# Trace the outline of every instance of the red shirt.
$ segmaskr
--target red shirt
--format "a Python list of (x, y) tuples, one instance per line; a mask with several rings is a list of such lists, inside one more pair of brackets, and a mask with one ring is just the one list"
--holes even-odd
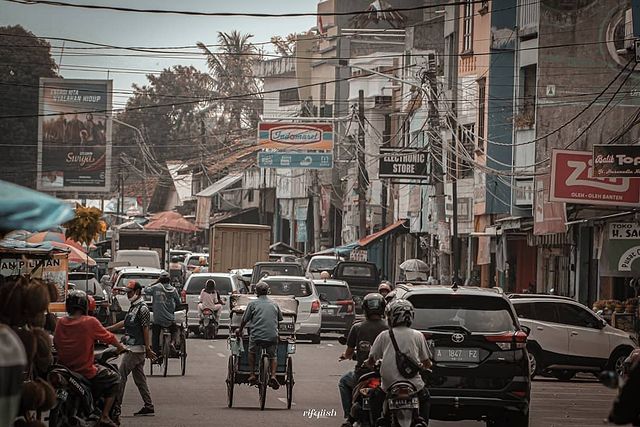
[(96, 340), (109, 344), (116, 345), (118, 341), (115, 335), (105, 329), (95, 317), (87, 316), (82, 316), (78, 318), (65, 317), (58, 320), (56, 327), (54, 338), (54, 344), (58, 354), (58, 363), (82, 375), (87, 379), (91, 379), (97, 374), (97, 369), (94, 363), (94, 344)]

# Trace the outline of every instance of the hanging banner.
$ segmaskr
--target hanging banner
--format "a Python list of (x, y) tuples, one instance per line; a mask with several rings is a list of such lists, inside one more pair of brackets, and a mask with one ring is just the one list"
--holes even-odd
[(593, 146), (593, 174), (597, 177), (630, 177), (640, 178), (640, 145), (611, 145), (603, 144)]
[(395, 148), (380, 148), (379, 169), (379, 178), (400, 178), (429, 179), (430, 175), (428, 158), (428, 154), (425, 149), (417, 148), (397, 147)]
[(536, 177), (535, 182), (534, 207), (534, 224), (533, 235), (542, 235), (562, 233), (567, 233), (566, 218), (566, 208), (564, 203), (560, 202), (553, 202), (549, 201), (549, 196), (550, 178), (548, 174)]
[(630, 206), (637, 207), (640, 203), (640, 180), (627, 178), (599, 178), (594, 176), (593, 169), (593, 153), (586, 151), (553, 150), (552, 159), (550, 201), (580, 204), (618, 206)]
[(112, 82), (104, 80), (75, 80), (52, 78), (40, 78), (40, 86), (38, 136), (37, 189), (44, 191), (110, 192), (111, 152), (111, 102)]
[(260, 122), (258, 126), (258, 144), (261, 148), (268, 149), (295, 150), (313, 150), (332, 151), (334, 146), (333, 129), (333, 123), (315, 123), (311, 122), (307, 123), (265, 122)]

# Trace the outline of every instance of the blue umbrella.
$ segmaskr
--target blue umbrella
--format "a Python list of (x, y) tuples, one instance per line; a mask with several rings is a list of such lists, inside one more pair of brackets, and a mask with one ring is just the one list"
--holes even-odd
[(56, 226), (73, 218), (75, 214), (72, 207), (57, 199), (43, 193), (0, 180), (0, 230), (4, 231), (19, 230), (41, 231)]

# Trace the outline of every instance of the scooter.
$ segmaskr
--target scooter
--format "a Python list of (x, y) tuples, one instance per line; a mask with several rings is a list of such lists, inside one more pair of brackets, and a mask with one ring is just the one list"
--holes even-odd
[(354, 389), (353, 400), (350, 414), (353, 421), (353, 427), (372, 427), (376, 425), (375, 417), (371, 410), (371, 406), (374, 400), (374, 395), (380, 387), (381, 383), (379, 371), (373, 371), (365, 374), (360, 377), (358, 383)]
[[(101, 397), (95, 398), (92, 394), (90, 384), (82, 375), (72, 371), (61, 365), (53, 365), (46, 377), (56, 391), (57, 397), (57, 405), (49, 412), (49, 427), (64, 427), (72, 425), (83, 425), (99, 421), (104, 402)], [(96, 363), (117, 373), (118, 369), (114, 362), (118, 355), (118, 350), (114, 347), (109, 347), (103, 351), (96, 351), (94, 355)]]
[(204, 337), (205, 340), (214, 339), (217, 337), (218, 329), (218, 323), (216, 313), (212, 310), (208, 308), (204, 308), (201, 315), (200, 322), (200, 332)]
[(420, 407), (419, 392), (412, 383), (405, 381), (399, 381), (391, 385), (387, 393), (383, 407), (383, 418), (388, 421), (390, 427), (427, 427), (427, 423), (420, 415)]

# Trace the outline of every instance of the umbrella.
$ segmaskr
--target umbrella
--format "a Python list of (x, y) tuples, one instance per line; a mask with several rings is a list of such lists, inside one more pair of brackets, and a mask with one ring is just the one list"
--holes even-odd
[(49, 241), (48, 243), (55, 247), (62, 249), (65, 249), (69, 251), (68, 259), (70, 263), (74, 263), (83, 264), (87, 263), (89, 267), (90, 266), (95, 266), (96, 262), (92, 258), (87, 256), (84, 252), (71, 245), (54, 241)]
[(405, 271), (410, 272), (429, 272), (429, 266), (423, 261), (419, 259), (409, 259), (400, 264), (400, 268)]
[(4, 181), (0, 181), (0, 216), (0, 231), (8, 231), (22, 229), (36, 231), (50, 228), (74, 218), (74, 211), (69, 205), (51, 196), (10, 183)]
[[(41, 232), (30, 235), (26, 240), (27, 242), (32, 243), (38, 243), (47, 241), (51, 242), (55, 242), (64, 243), (77, 249), (83, 252), (86, 252), (86, 250), (80, 243), (75, 241), (71, 239), (66, 238), (64, 234), (56, 232), (47, 231), (45, 232)], [(90, 245), (90, 248), (96, 248), (95, 245)]]
[(192, 223), (176, 212), (163, 212), (160, 216), (145, 225), (145, 229), (152, 230), (161, 230), (178, 232), (189, 233), (198, 231), (198, 228)]

